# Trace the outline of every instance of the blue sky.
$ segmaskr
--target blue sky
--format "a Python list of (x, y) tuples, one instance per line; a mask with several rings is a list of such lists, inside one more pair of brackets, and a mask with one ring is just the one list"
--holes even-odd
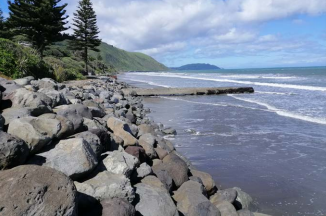
[[(168, 66), (178, 66), (190, 63), (210, 63), (225, 68), (287, 67), (300, 66), (326, 66), (326, 0), (218, 0), (112, 0), (108, 1), (98, 0), (93, 0), (94, 8), (98, 16), (98, 24), (101, 31), (100, 35), (103, 41), (125, 50), (142, 52), (148, 54)], [(75, 11), (78, 0), (61, 0), (69, 4), (67, 10), (70, 15)], [(7, 2), (1, 0), (0, 5), (6, 16), (8, 13)]]

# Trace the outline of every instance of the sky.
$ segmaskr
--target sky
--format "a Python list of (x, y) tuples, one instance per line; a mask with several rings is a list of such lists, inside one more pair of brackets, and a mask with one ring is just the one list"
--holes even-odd
[[(249, 68), (315, 66), (326, 66), (326, 0), (109, 0), (92, 0), (94, 8), (97, 14), (100, 36), (103, 41), (125, 50), (145, 53), (168, 66), (173, 67), (191, 63), (209, 63), (225, 68)], [(73, 13), (77, 8), (78, 0), (62, 0), (61, 3), (68, 3), (67, 12), (70, 16), (69, 20), (73, 19)], [(7, 0), (0, 0), (0, 6), (4, 12), (5, 16), (8, 16)]]

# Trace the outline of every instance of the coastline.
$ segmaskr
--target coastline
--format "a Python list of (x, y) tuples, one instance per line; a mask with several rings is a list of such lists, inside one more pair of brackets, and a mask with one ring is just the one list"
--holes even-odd
[[(123, 95), (122, 89), (130, 87), (126, 84), (104, 76), (98, 79), (68, 82), (61, 84), (49, 79), (36, 80), (25, 78), (15, 81), (0, 80), (2, 95), (2, 112), (0, 116), (1, 152), (9, 150), (8, 141), (14, 139), (17, 150), (1, 158), (1, 169), (0, 186), (2, 195), (0, 207), (6, 211), (25, 213), (32, 207), (37, 208), (43, 206), (43, 211), (50, 215), (59, 208), (65, 207), (61, 215), (83, 215), (122, 215), (117, 212), (125, 212), (125, 215), (163, 216), (176, 215), (227, 215), (231, 216), (264, 215), (250, 211), (252, 199), (248, 194), (237, 188), (218, 190), (212, 177), (207, 173), (194, 169), (188, 159), (184, 158), (164, 136), (177, 133), (174, 129), (165, 127), (150, 120), (146, 115), (149, 111), (144, 106), (141, 98)], [(29, 202), (25, 203), (26, 200), (36, 200), (32, 192), (19, 197), (8, 194), (7, 178), (15, 178), (14, 184), (20, 183), (24, 188), (17, 186), (18, 189), (27, 192), (35, 189), (35, 184), (46, 185), (49, 189), (43, 192), (41, 196), (53, 204), (44, 206), (47, 203)], [(59, 179), (69, 185), (56, 191), (50, 190), (60, 183)], [(51, 179), (44, 179), (49, 172), (53, 175), (61, 175), (55, 182)], [(67, 195), (68, 200), (58, 200), (50, 197)], [(32, 179), (36, 172), (45, 174), (37, 179)], [(10, 203), (17, 203), (17, 208), (11, 210)], [(30, 140), (29, 133), (33, 133), (34, 139)], [(8, 101), (12, 103), (10, 108)], [(28, 126), (28, 131), (24, 132)]]

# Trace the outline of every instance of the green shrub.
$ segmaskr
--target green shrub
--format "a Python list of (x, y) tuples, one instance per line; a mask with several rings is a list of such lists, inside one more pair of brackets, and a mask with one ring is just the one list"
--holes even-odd
[(33, 76), (36, 78), (40, 78), (47, 77), (54, 78), (53, 74), (52, 74), (49, 66), (42, 60), (38, 54), (34, 49), (17, 44), (9, 40), (3, 39), (0, 38), (0, 72), (7, 76), (14, 78), (14, 79), (19, 78), (26, 76)]

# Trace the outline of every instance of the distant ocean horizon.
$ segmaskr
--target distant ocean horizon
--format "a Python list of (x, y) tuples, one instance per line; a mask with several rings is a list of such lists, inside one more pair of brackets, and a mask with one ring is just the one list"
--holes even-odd
[(125, 73), (118, 76), (120, 80), (139, 87), (229, 87), (250, 86), (255, 89), (255, 94), (248, 94), (211, 96), (164, 97), (144, 99), (145, 105), (153, 110), (150, 116), (156, 121), (177, 129), (178, 135), (174, 137), (169, 137), (177, 146), (178, 150), (186, 155), (197, 167), (210, 173), (223, 188), (238, 186), (253, 196), (258, 203), (261, 212), (274, 215), (294, 216), (307, 215), (321, 216), (326, 214), (326, 207), (324, 203), (326, 194), (326, 67), (304, 67), (286, 68), (225, 69), (213, 71), (181, 71), (159, 72), (143, 72)]

